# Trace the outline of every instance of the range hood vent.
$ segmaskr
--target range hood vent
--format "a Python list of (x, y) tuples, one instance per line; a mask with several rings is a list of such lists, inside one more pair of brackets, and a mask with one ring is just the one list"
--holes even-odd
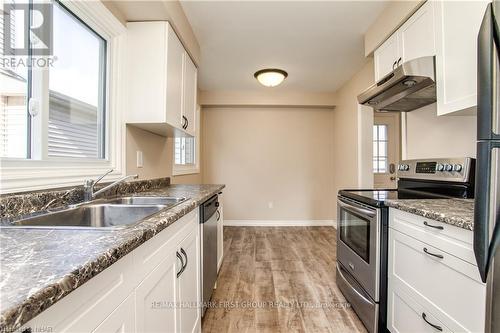
[(395, 111), (404, 112), (411, 111), (436, 102), (435, 69), (435, 56), (428, 56), (415, 59), (404, 63), (359, 95), (357, 100), (360, 104), (369, 106), (380, 112)]

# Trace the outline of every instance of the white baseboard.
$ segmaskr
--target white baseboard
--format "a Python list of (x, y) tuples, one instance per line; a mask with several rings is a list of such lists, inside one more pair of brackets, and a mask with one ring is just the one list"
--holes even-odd
[(300, 226), (331, 226), (336, 228), (336, 220), (224, 220), (224, 226), (249, 226), (272, 227), (277, 227)]

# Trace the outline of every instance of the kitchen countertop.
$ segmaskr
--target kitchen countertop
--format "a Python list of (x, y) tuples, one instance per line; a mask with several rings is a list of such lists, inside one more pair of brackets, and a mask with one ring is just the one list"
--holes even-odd
[(1, 253), (0, 264), (0, 332), (12, 332), (61, 299), (130, 252), (195, 208), (222, 189), (225, 185), (170, 185), (156, 190), (137, 193), (135, 195), (151, 195), (185, 197), (190, 199), (172, 208), (145, 219), (139, 223), (124, 229), (110, 230), (30, 229), (0, 228), (0, 249)]
[(472, 231), (474, 226), (474, 199), (403, 199), (401, 200), (386, 200), (385, 203), (387, 206), (435, 220)]

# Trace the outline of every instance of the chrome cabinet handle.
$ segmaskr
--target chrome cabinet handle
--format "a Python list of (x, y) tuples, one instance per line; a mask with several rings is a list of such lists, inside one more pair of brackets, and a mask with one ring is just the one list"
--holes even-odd
[(424, 247), (423, 249), (424, 253), (425, 253), (432, 256), (436, 257), (440, 259), (443, 259), (444, 257), (443, 255), (432, 253), (427, 250), (428, 249)]
[(220, 216), (221, 216), (219, 211), (217, 209), (216, 214), (217, 212), (217, 216), (216, 220), (219, 221), (220, 220)]
[(423, 224), (428, 227), (434, 228), (440, 230), (444, 230), (444, 227), (442, 226), (432, 225), (427, 223), (427, 221), (424, 221)]
[(435, 329), (439, 331), (443, 331), (442, 327), (435, 324), (433, 324), (426, 319), (427, 315), (423, 312), (421, 316), (422, 316), (423, 320), (429, 325)]
[(182, 270), (183, 272), (186, 268), (188, 263), (188, 257), (184, 249), (182, 247), (181, 249), (181, 253), (184, 255), (185, 259), (185, 265), (184, 265)]
[(393, 64), (392, 69), (393, 71), (397, 65), (397, 61), (396, 60)]
[(176, 255), (179, 260), (180, 258), (181, 264), (181, 268), (176, 274), (177, 278), (179, 278), (179, 277), (183, 272), (185, 268), (184, 263), (184, 261), (182, 257), (179, 253), (180, 252), (176, 252)]
[(185, 129), (187, 128), (188, 123), (188, 119), (184, 116), (182, 116), (183, 119), (183, 123), (182, 128)]
[(398, 67), (399, 66), (401, 61), (402, 61), (402, 60), (401, 56), (397, 61), (397, 62), (396, 66)]

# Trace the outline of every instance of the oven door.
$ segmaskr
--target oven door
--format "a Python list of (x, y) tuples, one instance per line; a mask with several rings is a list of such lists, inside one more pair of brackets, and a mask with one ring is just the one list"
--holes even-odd
[(337, 254), (337, 259), (348, 271), (365, 290), (375, 302), (379, 302), (380, 237), (380, 213), (378, 209), (341, 197), (337, 201), (338, 211)]

